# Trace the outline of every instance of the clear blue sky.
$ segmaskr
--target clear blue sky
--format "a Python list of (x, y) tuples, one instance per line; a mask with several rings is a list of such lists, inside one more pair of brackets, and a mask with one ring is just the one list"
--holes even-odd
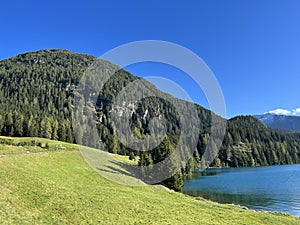
[[(159, 1), (155, 0), (147, 1), (59, 1), (55, 0), (41, 1), (1, 1), (0, 14), (1, 27), (0, 44), (0, 59), (8, 58), (23, 52), (45, 49), (58, 48), (99, 56), (118, 45), (138, 40), (151, 39), (163, 40), (177, 43), (190, 49), (200, 56), (208, 65), (214, 73), (222, 87), (227, 107), (228, 118), (240, 114), (256, 114), (279, 108), (292, 110), (300, 107), (299, 94), (300, 78), (300, 0), (229, 0)], [(148, 65), (139, 67), (127, 68), (138, 75), (159, 75), (170, 72), (177, 82), (189, 84), (182, 79), (176, 71), (160, 65), (152, 67)], [(207, 105), (202, 93), (191, 85), (190, 92), (191, 97), (200, 104)]]

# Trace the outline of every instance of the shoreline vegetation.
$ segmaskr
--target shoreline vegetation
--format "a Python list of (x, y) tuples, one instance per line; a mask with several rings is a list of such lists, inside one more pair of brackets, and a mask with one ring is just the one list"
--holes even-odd
[[(16, 224), (20, 223), (27, 224), (76, 224), (80, 223), (101, 224), (115, 223), (120, 224), (253, 224), (299, 224), (299, 219), (287, 214), (251, 210), (245, 207), (228, 204), (220, 204), (198, 197), (197, 198), (175, 192), (160, 185), (126, 186), (115, 183), (102, 177), (89, 167), (79, 152), (78, 145), (41, 138), (22, 138), (0, 137), (0, 141), (9, 140), (11, 144), (0, 144), (0, 154), (10, 156), (0, 158), (0, 184), (1, 188), (0, 199), (0, 220), (5, 224)], [(133, 163), (128, 156), (122, 156), (114, 155), (116, 159), (123, 163)], [(35, 141), (40, 142), (42, 146), (16, 146), (23, 142), (31, 143)], [(66, 148), (56, 150), (57, 144)]]

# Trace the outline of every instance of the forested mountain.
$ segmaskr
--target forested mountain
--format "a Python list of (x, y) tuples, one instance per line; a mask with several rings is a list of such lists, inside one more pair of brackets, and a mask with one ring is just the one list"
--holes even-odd
[[(96, 58), (88, 55), (74, 53), (63, 50), (45, 50), (20, 55), (0, 62), (0, 134), (8, 136), (35, 136), (70, 142), (75, 142), (73, 131), (72, 114), (75, 99), (82, 102), (83, 117), (80, 122), (87, 124), (96, 123), (100, 142), (90, 143), (89, 140), (94, 140), (88, 126), (77, 126), (76, 138), (77, 142), (100, 148), (103, 144), (110, 152), (128, 155), (132, 158), (139, 156), (139, 165), (148, 165), (162, 161), (176, 149), (181, 130), (180, 117), (173, 105), (163, 98), (149, 97), (137, 102), (124, 102), (124, 107), (118, 108), (112, 106), (117, 94), (130, 83), (139, 79), (120, 68), (106, 81), (99, 94), (91, 90), (86, 93), (82, 93), (79, 82), (89, 65), (95, 62)], [(283, 134), (270, 130), (257, 119), (253, 117), (241, 116), (227, 121), (227, 131), (218, 156), (210, 166), (229, 166), (233, 167), (281, 164), (300, 163), (300, 136), (296, 134)], [(166, 131), (167, 135), (159, 146), (148, 152), (134, 150), (120, 143), (113, 128), (111, 117), (113, 113), (117, 114), (130, 113), (130, 127), (136, 137), (142, 139), (151, 133), (149, 123), (153, 117), (163, 117), (166, 122)], [(210, 136), (212, 123), (211, 112), (198, 105), (181, 100), (175, 99), (177, 105), (183, 108), (193, 105), (196, 109), (201, 124), (193, 124), (195, 118), (189, 118), (190, 126), (194, 129), (199, 129), (200, 134), (196, 136), (184, 137), (192, 142), (196, 142), (196, 148), (191, 159), (184, 165), (184, 169), (180, 170), (172, 177), (162, 183), (175, 190), (181, 190), (183, 176), (189, 174), (195, 167), (199, 166)], [(105, 65), (105, 71), (115, 70), (116, 66), (105, 61), (100, 61)], [(92, 98), (97, 98), (96, 106), (90, 103)], [(189, 150), (183, 144), (180, 151), (184, 152)], [(94, 121), (90, 121), (89, 114), (95, 114)], [(154, 88), (161, 96), (169, 96)], [(93, 79), (85, 82), (94, 83)]]
[(33, 53), (22, 54), (10, 59), (0, 61), (0, 129), (2, 135), (13, 136), (36, 136), (71, 142), (74, 141), (71, 125), (71, 113), (72, 97), (70, 93), (73, 84), (78, 82), (85, 69), (95, 58), (90, 56), (84, 55), (74, 54), (70, 52), (59, 50), (51, 50), (49, 51), (41, 51)]
[(294, 134), (286, 134), (269, 129), (256, 118), (249, 116), (238, 116), (228, 121), (227, 126), (227, 132), (223, 142), (222, 148), (220, 150), (218, 159), (215, 161), (215, 165), (230, 166), (230, 167), (249, 166), (276, 165), (279, 164), (287, 164), (300, 163), (299, 159), (300, 135), (296, 133)]
[(300, 117), (298, 116), (293, 116), (277, 115), (269, 113), (261, 115), (255, 115), (254, 117), (258, 118), (258, 119), (269, 127), (271, 128), (278, 129), (288, 132), (292, 132), (295, 131), (300, 132)]

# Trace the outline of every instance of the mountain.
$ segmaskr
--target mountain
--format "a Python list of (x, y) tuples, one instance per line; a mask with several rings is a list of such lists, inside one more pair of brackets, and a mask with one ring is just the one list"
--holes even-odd
[(254, 116), (266, 125), (271, 128), (283, 130), (292, 132), (293, 131), (299, 131), (300, 133), (300, 117), (298, 116), (291, 116), (279, 115), (268, 113), (266, 114), (260, 115), (256, 115)]
[[(97, 60), (92, 56), (70, 52), (65, 50), (53, 49), (55, 50), (44, 50), (22, 54), (12, 58), (0, 61), (0, 134), (7, 136), (39, 137), (70, 142), (75, 142), (122, 155), (128, 155), (132, 158), (138, 158), (141, 166), (155, 165), (166, 159), (175, 151), (179, 153), (176, 163), (170, 159), (168, 166), (171, 170), (178, 161), (182, 164), (183, 169), (177, 170), (171, 178), (164, 180), (162, 184), (178, 191), (182, 189), (182, 178), (189, 175), (193, 169), (207, 163), (204, 159), (215, 160), (209, 166), (228, 167), (253, 166), (300, 163), (300, 136), (296, 134), (285, 134), (269, 129), (256, 118), (248, 116), (240, 116), (227, 121), (225, 137), (219, 152), (217, 146), (221, 141), (217, 134), (222, 133), (222, 128), (218, 129), (218, 125), (226, 120), (206, 109), (196, 104), (175, 98), (158, 90), (150, 83), (104, 60)], [(118, 94), (133, 82), (140, 82), (141, 86), (137, 85), (129, 87), (132, 96), (138, 97), (150, 89), (155, 95), (160, 97), (149, 96), (139, 100), (126, 99), (120, 100), (120, 104), (116, 106), (115, 102), (119, 99)], [(151, 148), (147, 142), (136, 146), (131, 139), (144, 140), (152, 134), (155, 128), (157, 132), (165, 129), (166, 135), (163, 139), (156, 138), (160, 144), (156, 147)], [(118, 141), (113, 117), (120, 118), (125, 115), (128, 119), (117, 124), (121, 130), (132, 130), (132, 137), (127, 140)], [(137, 176), (145, 182), (151, 177), (157, 176), (150, 171), (143, 171)], [(103, 79), (98, 83), (97, 77), (92, 76), (94, 71), (103, 73)], [(218, 156), (214, 159), (214, 154), (207, 154), (205, 150), (208, 145)], [(188, 113), (185, 109), (196, 109), (196, 115)], [(89, 88), (89, 84), (95, 84), (102, 89)], [(183, 120), (188, 124), (188, 129), (180, 124)], [(164, 127), (159, 126), (162, 117), (165, 122)], [(92, 65), (97, 63), (101, 65), (93, 69)], [(98, 135), (91, 128), (94, 124)], [(85, 77), (84, 73), (91, 73), (90, 77)], [(162, 167), (159, 173), (164, 172)], [(214, 139), (209, 138), (214, 135)], [(76, 141), (74, 136), (75, 129)]]

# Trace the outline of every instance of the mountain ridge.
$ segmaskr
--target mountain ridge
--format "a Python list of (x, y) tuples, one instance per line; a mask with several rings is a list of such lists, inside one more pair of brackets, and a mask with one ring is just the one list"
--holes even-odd
[(265, 113), (267, 114), (259, 115), (254, 115), (254, 117), (258, 118), (258, 119), (269, 127), (271, 128), (278, 129), (288, 132), (289, 131), (290, 132), (294, 131), (295, 132), (300, 132), (300, 118), (299, 116), (285, 115), (278, 115), (270, 113)]

